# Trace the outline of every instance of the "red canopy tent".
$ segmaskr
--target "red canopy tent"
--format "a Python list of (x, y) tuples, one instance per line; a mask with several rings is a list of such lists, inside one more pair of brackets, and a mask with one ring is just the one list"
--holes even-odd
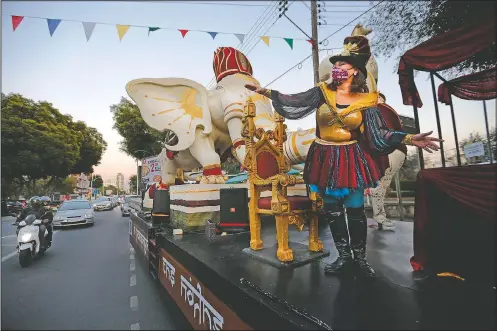
[[(417, 108), (421, 108), (423, 104), (417, 90), (414, 80), (414, 69), (421, 71), (425, 71), (430, 72), (439, 138), (442, 138), (438, 106), (435, 91), (434, 74), (438, 71), (445, 70), (450, 68), (478, 53), (495, 43), (495, 20), (486, 20), (476, 24), (463, 26), (457, 29), (438, 35), (424, 42), (408, 51), (401, 57), (398, 70), (400, 86), (404, 105), (413, 105), (416, 126), (419, 131), (419, 120)], [(420, 160), (421, 168), (424, 169), (424, 162), (422, 149), (418, 149)], [(441, 144), (441, 148), (442, 166), (445, 167), (445, 162), (443, 144)]]
[[(491, 151), (490, 134), (488, 124), (488, 119), (485, 101), (497, 98), (497, 66), (483, 71), (459, 77), (449, 81), (445, 81), (438, 87), (438, 100), (443, 103), (450, 105), (453, 124), (456, 147), (458, 167), (461, 165), (459, 146), (455, 121), (454, 110), (452, 100), (452, 94), (464, 100), (482, 100), (484, 112), (486, 128), (488, 150)], [(493, 157), (490, 151), (490, 163), (493, 163)]]
[[(420, 157), (421, 170), (418, 174), (414, 221), (414, 255), (411, 259), (411, 265), (416, 270), (430, 269), (468, 274), (477, 279), (478, 274), (495, 275), (493, 267), (495, 252), (489, 243), (495, 242), (494, 231), (497, 206), (496, 165), (445, 168), (443, 146), (441, 143), (442, 169), (424, 169), (422, 149), (418, 149)], [(419, 132), (418, 108), (423, 106), (414, 81), (414, 69), (430, 72), (439, 138), (442, 137), (434, 79), (434, 74), (445, 82), (439, 89), (439, 99), (451, 105), (453, 124), (457, 142), (457, 135), (451, 99), (452, 94), (466, 99), (487, 100), (495, 96), (495, 68), (479, 73), (461, 77), (448, 82), (439, 75), (437, 71), (448, 69), (495, 44), (495, 22), (491, 20), (461, 27), (435, 37), (406, 52), (401, 58), (398, 71), (401, 90), (404, 104), (413, 105), (416, 127)]]

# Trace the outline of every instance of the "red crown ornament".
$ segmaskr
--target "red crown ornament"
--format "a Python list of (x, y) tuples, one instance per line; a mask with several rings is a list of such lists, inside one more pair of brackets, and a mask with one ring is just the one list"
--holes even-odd
[(214, 53), (213, 68), (216, 78), (217, 82), (218, 82), (225, 77), (232, 74), (240, 73), (252, 76), (253, 72), (251, 64), (243, 53), (239, 51), (232, 47), (219, 47)]

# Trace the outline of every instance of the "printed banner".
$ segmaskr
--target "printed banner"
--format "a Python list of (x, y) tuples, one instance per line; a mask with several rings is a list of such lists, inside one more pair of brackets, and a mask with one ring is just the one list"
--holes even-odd
[(160, 160), (158, 156), (153, 157), (142, 159), (142, 183), (147, 184), (159, 183), (161, 180), (161, 171)]
[(251, 328), (234, 312), (224, 303), (217, 298), (214, 294), (180, 263), (161, 247), (159, 255), (158, 277), (162, 285), (168, 292), (192, 326), (196, 330), (251, 330)]

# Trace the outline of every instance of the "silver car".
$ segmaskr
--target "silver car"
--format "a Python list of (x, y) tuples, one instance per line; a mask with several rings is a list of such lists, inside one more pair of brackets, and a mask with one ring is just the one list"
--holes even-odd
[(115, 207), (110, 197), (104, 196), (102, 196), (95, 200), (93, 204), (94, 208), (95, 211), (110, 210), (111, 210)]
[(130, 216), (131, 210), (131, 206), (130, 208), (129, 203), (130, 199), (134, 199), (141, 198), (140, 196), (136, 195), (127, 195), (129, 196), (125, 196), (124, 201), (121, 205), (121, 208), (122, 216)]
[(94, 214), (93, 209), (88, 200), (70, 200), (63, 202), (54, 217), (53, 224), (54, 228), (75, 226), (82, 225), (94, 225)]

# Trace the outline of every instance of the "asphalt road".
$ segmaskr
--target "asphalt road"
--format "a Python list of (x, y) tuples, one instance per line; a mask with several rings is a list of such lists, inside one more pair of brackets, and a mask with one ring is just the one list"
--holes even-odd
[(91, 227), (57, 230), (54, 234), (53, 245), (40, 260), (35, 261), (27, 268), (21, 268), (15, 251), (16, 241), (12, 217), (2, 217), (1, 310), (2, 330), (26, 330), (41, 329), (45, 330), (104, 329), (136, 330), (157, 329), (184, 329), (173, 320), (166, 302), (161, 298), (157, 287), (145, 270), (135, 259), (134, 251), (130, 248), (128, 236), (128, 217), (121, 217), (119, 207), (112, 211), (96, 212), (95, 226)]

